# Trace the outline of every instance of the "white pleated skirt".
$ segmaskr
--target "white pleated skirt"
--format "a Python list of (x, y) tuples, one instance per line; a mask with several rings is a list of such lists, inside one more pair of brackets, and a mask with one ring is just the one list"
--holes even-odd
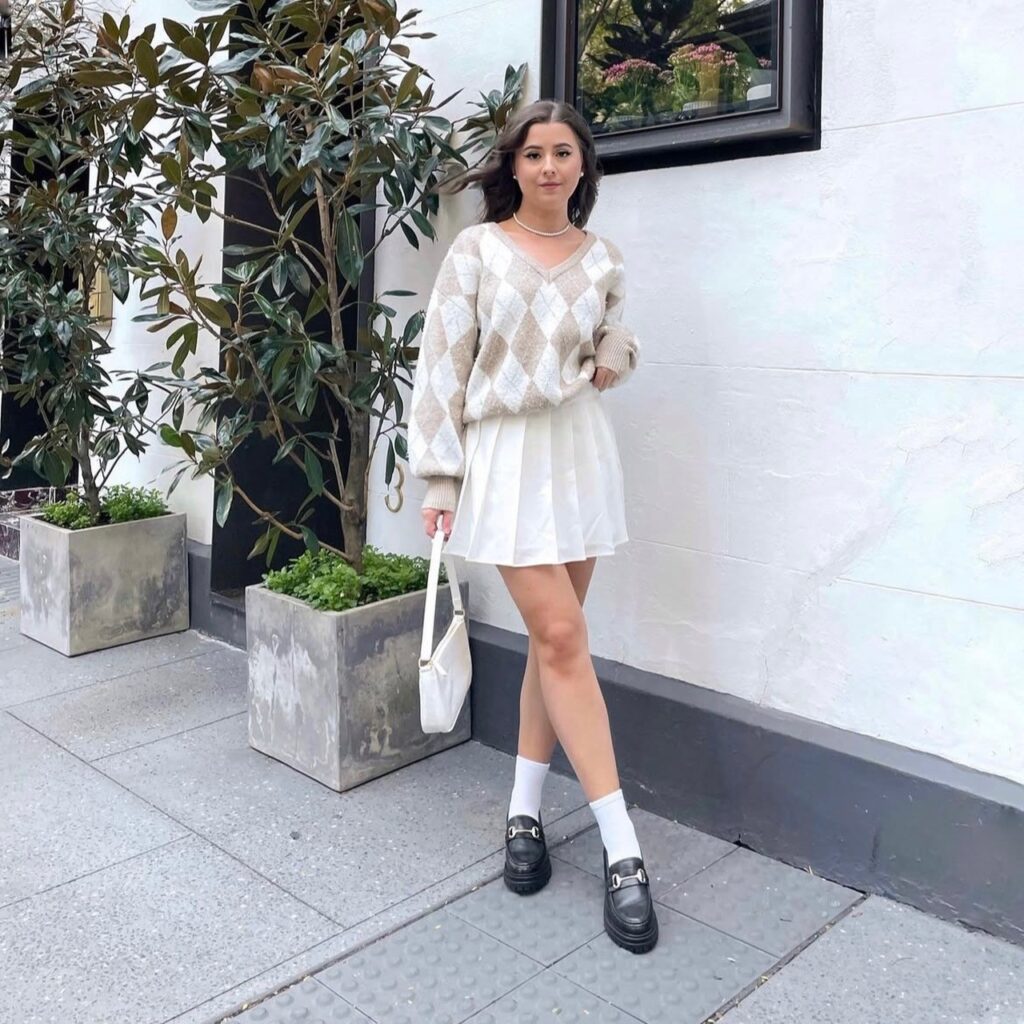
[(446, 552), (473, 562), (513, 566), (561, 564), (614, 553), (615, 547), (627, 541), (622, 467), (613, 429), (604, 409), (600, 391), (591, 388), (563, 405), (529, 413), (500, 415), (467, 424), (465, 434), (466, 470)]

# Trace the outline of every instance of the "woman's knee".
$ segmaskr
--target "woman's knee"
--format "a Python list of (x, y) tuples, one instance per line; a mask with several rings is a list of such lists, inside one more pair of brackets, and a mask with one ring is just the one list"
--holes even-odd
[(557, 663), (574, 659), (587, 649), (587, 631), (584, 617), (580, 614), (568, 616), (550, 616), (543, 619), (531, 634), (531, 638), (535, 644), (537, 657), (548, 664)]

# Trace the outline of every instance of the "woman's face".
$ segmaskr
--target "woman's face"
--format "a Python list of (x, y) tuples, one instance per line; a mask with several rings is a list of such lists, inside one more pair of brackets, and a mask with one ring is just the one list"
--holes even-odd
[(580, 143), (571, 127), (562, 122), (532, 124), (524, 143), (515, 154), (514, 171), (526, 204), (547, 208), (567, 209), (569, 200), (581, 180), (583, 158)]

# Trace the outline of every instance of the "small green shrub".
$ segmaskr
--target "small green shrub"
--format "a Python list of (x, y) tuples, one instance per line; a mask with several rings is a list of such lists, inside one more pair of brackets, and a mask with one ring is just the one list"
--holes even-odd
[(44, 521), (65, 529), (73, 530), (89, 528), (97, 524), (87, 505), (79, 496), (77, 492), (70, 492), (64, 500), (44, 505), (40, 516)]
[[(368, 544), (364, 549), (364, 572), (360, 575), (337, 554), (324, 550), (315, 553), (305, 552), (279, 570), (272, 571), (263, 576), (267, 589), (303, 600), (319, 610), (342, 611), (422, 589), (426, 586), (430, 562), (424, 558), (381, 552)], [(442, 566), (440, 579), (446, 582), (446, 575)]]
[(363, 593), (362, 605), (413, 592), (426, 587), (429, 570), (429, 559), (382, 552), (371, 545), (365, 545), (363, 558), (364, 566), (361, 578)]
[(303, 600), (319, 610), (332, 611), (345, 611), (359, 604), (360, 582), (355, 570), (336, 554), (322, 549), (315, 554), (307, 551), (281, 569), (265, 575), (264, 580), (268, 589)]
[(66, 529), (77, 530), (110, 523), (120, 523), (155, 517), (166, 514), (168, 509), (159, 490), (123, 485), (115, 485), (106, 490), (101, 500), (101, 515), (97, 518), (92, 515), (86, 503), (77, 492), (71, 491), (63, 501), (48, 504), (43, 507), (42, 517), (45, 521)]
[(127, 522), (165, 515), (169, 511), (162, 495), (158, 490), (124, 485), (115, 485), (107, 489), (101, 501), (104, 518), (111, 523)]

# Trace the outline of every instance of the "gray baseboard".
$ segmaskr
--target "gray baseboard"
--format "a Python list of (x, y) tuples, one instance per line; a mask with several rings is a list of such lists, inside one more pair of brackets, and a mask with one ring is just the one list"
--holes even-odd
[(246, 649), (246, 637), (244, 599), (227, 597), (211, 590), (211, 546), (188, 540), (190, 627), (241, 649)]
[[(1024, 944), (1024, 786), (923, 753), (755, 705), (740, 699), (616, 663), (594, 659), (609, 712), (624, 796), (631, 803), (859, 890), (888, 896), (932, 914)], [(512, 754), (517, 750), (519, 691), (526, 658), (525, 637), (474, 621), (471, 626), (474, 673), (472, 705), (473, 738)], [(552, 764), (557, 770), (572, 771), (560, 748)]]

